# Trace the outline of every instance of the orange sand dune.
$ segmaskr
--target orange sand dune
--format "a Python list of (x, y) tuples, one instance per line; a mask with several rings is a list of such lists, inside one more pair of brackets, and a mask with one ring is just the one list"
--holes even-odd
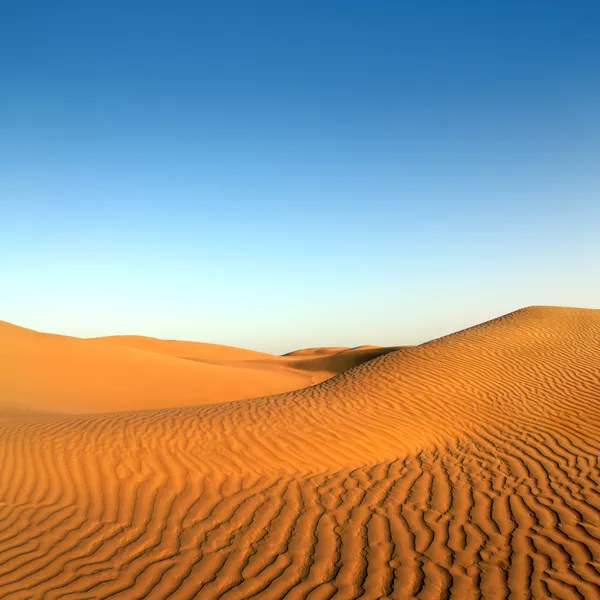
[(377, 351), (340, 356), (329, 361), (298, 361), (254, 351), (218, 345), (130, 336), (85, 339), (40, 333), (0, 321), (0, 408), (79, 413), (165, 408), (235, 400), (299, 389), (324, 380), (373, 356)]
[[(147, 350), (174, 357), (200, 361), (207, 363), (242, 367), (274, 369), (286, 368), (301, 371), (313, 372), (313, 379), (306, 379), (305, 386), (322, 381), (378, 356), (400, 349), (400, 347), (382, 347), (366, 345), (353, 348), (323, 347), (298, 350), (281, 356), (277, 356), (256, 351), (220, 345), (172, 340), (165, 340), (140, 336), (109, 336), (95, 339), (125, 346)], [(220, 401), (219, 396), (214, 396), (212, 401)]]
[(359, 346), (360, 347), (343, 349), (321, 348), (310, 349), (312, 352), (300, 351), (287, 354), (280, 358), (280, 362), (296, 369), (329, 373), (341, 373), (363, 363), (388, 353), (409, 348), (397, 346), (393, 347)]
[(304, 357), (326, 355), (337, 353), (341, 351), (348, 350), (348, 347), (316, 347), (310, 348), (300, 349), (290, 352), (283, 356), (290, 357)]
[[(103, 598), (200, 599), (295, 598), (394, 598), (588, 598), (600, 598), (600, 311), (540, 307), (525, 309), (423, 345), (385, 353), (314, 386), (273, 396), (179, 408), (81, 416), (7, 412), (0, 426), (0, 598), (89, 599)], [(11, 334), (26, 348), (38, 334)], [(93, 342), (94, 353), (117, 344)], [(155, 352), (156, 360), (181, 360)], [(36, 409), (24, 399), (20, 406)]]
[(210, 361), (248, 361), (258, 359), (273, 359), (273, 355), (256, 351), (222, 345), (174, 340), (166, 340), (142, 336), (123, 336), (94, 337), (89, 339), (96, 340), (154, 352), (178, 358), (186, 358), (191, 360)]

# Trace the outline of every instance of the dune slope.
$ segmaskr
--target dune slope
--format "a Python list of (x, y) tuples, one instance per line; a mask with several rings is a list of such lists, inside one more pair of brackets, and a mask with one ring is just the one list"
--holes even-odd
[(384, 354), (312, 387), (273, 396), (183, 408), (95, 415), (41, 415), (5, 411), (0, 427), (0, 598), (226, 598), (599, 598), (600, 594), (600, 311), (541, 307), (526, 309), (421, 346)]
[(129, 336), (87, 339), (41, 333), (0, 322), (0, 409), (21, 409), (58, 412), (99, 413), (110, 411), (138, 410), (185, 406), (242, 399), (300, 389), (322, 381), (390, 349), (355, 349), (332, 357), (321, 356), (300, 360), (226, 346)]

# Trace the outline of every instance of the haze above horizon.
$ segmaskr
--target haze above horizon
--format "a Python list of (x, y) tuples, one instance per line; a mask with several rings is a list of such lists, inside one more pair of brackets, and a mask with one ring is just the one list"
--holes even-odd
[(309, 346), (401, 345), (419, 343), (530, 304), (600, 307), (600, 279), (597, 274), (600, 173), (600, 6), (593, 2), (416, 3), (312, 2), (201, 3), (187, 2), (24, 2), (0, 5), (0, 276), (0, 319), (38, 330), (81, 336), (133, 334), (225, 344), (278, 353)]

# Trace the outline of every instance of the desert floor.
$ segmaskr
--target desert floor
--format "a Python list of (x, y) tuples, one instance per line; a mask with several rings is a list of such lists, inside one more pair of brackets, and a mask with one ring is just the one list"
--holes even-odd
[(222, 346), (134, 337), (84, 339), (44, 334), (0, 322), (0, 599), (116, 599), (381, 598), (458, 599), (481, 598), (600, 598), (600, 311), (535, 306), (416, 347), (303, 350), (281, 357)]

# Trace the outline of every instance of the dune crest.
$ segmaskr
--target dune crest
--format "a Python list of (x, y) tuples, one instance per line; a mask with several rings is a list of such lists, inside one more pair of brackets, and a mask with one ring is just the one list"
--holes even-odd
[(117, 336), (87, 339), (42, 333), (0, 321), (0, 410), (7, 408), (47, 412), (74, 413), (99, 413), (117, 411), (159, 409), (238, 400), (296, 390), (320, 382), (371, 358), (386, 349), (357, 350), (327, 358), (328, 352), (299, 360), (293, 357), (281, 357), (260, 352), (220, 345), (160, 339), (137, 336)]
[[(221, 598), (229, 600), (251, 598), (599, 598), (600, 585), (600, 311), (533, 306), (414, 348), (338, 350), (286, 355), (286, 361), (335, 360), (348, 363), (348, 353), (371, 358), (310, 387), (275, 395), (172, 409), (86, 415), (6, 414), (0, 429), (0, 598)], [(158, 361), (181, 360), (154, 350), (121, 347), (118, 352), (151, 355)], [(119, 343), (89, 341), (94, 353), (116, 348)]]

